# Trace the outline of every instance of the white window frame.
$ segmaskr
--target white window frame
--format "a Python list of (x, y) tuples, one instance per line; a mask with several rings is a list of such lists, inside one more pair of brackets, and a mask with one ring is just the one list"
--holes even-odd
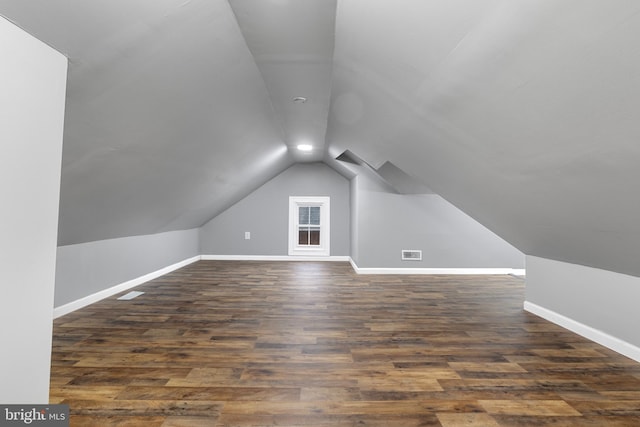
[[(289, 196), (289, 241), (288, 254), (291, 256), (330, 256), (330, 197), (320, 196)], [(315, 206), (320, 207), (320, 245), (315, 245), (311, 246), (298, 244), (298, 231), (299, 221), (298, 208), (304, 206)]]

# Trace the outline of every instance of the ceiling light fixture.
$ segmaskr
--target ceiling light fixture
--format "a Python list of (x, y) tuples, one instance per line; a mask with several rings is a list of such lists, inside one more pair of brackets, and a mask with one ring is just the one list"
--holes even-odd
[(306, 97), (295, 97), (294, 99), (293, 97), (293, 102), (297, 104), (301, 104), (306, 103), (307, 99)]
[(296, 147), (299, 151), (308, 152), (312, 151), (313, 147), (312, 145), (308, 144), (300, 144)]

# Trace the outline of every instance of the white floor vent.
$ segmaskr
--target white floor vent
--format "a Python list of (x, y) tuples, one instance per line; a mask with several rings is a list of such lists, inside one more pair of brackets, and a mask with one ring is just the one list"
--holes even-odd
[(138, 291), (132, 291), (116, 299), (121, 300), (130, 300), (135, 298), (143, 294), (144, 294), (144, 292)]
[(422, 251), (420, 250), (402, 250), (401, 253), (401, 258), (404, 262), (404, 260), (411, 261), (421, 261), (422, 259)]

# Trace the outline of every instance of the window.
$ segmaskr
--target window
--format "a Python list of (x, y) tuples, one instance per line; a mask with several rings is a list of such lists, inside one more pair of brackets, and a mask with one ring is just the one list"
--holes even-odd
[(292, 196), (289, 200), (289, 255), (328, 256), (330, 252), (329, 239), (330, 201), (329, 197), (296, 197)]
[(298, 206), (298, 246), (320, 246), (320, 206)]

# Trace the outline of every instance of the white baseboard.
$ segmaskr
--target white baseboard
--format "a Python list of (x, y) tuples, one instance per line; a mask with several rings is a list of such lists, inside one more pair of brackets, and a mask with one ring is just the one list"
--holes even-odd
[(339, 262), (350, 262), (356, 273), (361, 274), (509, 274), (524, 275), (525, 270), (505, 268), (486, 268), (482, 269), (474, 268), (359, 268), (350, 256), (287, 256), (255, 255), (214, 255), (210, 254), (196, 256), (139, 277), (103, 290), (55, 308), (53, 312), (53, 319), (57, 318), (116, 294), (122, 292), (192, 263), (201, 260), (257, 261), (316, 261)]
[(600, 330), (595, 329), (565, 316), (525, 300), (523, 309), (586, 338), (632, 359), (636, 361), (640, 362), (640, 348), (627, 342), (610, 335)]
[(53, 311), (53, 318), (55, 319), (103, 299), (134, 287), (188, 265), (201, 259), (201, 256), (195, 256), (139, 277), (103, 290), (55, 308)]
[(213, 255), (202, 255), (201, 260), (221, 260), (244, 261), (319, 261), (346, 262), (350, 261), (350, 256), (282, 256), (260, 255)]
[(261, 255), (217, 255), (209, 254), (200, 256), (202, 260), (229, 260), (252, 261), (331, 261), (350, 262), (354, 270), (359, 274), (429, 274), (470, 275), (501, 275), (506, 274), (521, 275), (525, 275), (526, 269), (500, 268), (359, 268), (350, 256), (283, 256)]
[(407, 275), (411, 274), (420, 275), (506, 275), (510, 274), (517, 275), (525, 275), (525, 269), (501, 268), (362, 268), (358, 267), (354, 261), (350, 259), (351, 265), (357, 274), (392, 274)]

